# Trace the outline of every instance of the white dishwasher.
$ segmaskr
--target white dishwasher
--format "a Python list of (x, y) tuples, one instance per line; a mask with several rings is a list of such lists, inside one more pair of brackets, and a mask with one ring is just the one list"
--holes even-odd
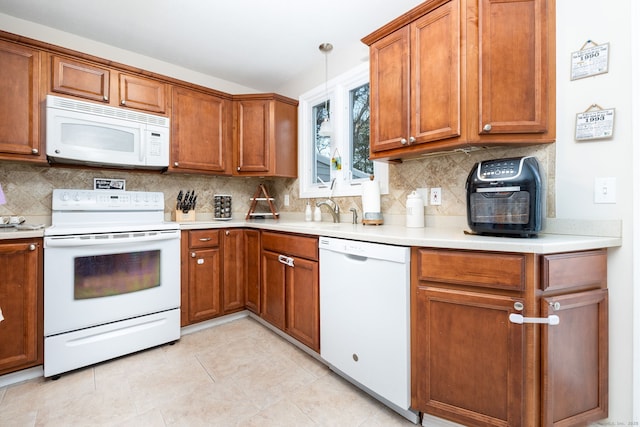
[(382, 400), (395, 410), (412, 421), (417, 423), (417, 414), (410, 410), (410, 249), (405, 247), (324, 237), (319, 238), (320, 265), (320, 356), (337, 372)]

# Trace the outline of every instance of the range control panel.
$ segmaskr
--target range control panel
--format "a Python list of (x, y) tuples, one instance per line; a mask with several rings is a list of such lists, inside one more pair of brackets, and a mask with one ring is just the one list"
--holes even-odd
[(515, 158), (511, 159), (507, 159), (481, 162), (478, 171), (478, 178), (482, 180), (504, 180), (517, 178), (521, 173), (523, 158)]
[(164, 194), (160, 192), (126, 191), (112, 190), (91, 190), (69, 189), (54, 189), (52, 197), (52, 210), (57, 211), (129, 211), (164, 210)]

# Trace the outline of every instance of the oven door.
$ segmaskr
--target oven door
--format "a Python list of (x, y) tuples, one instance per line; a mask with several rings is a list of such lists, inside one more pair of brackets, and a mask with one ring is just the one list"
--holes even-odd
[(44, 242), (44, 333), (48, 336), (173, 309), (180, 307), (180, 230), (163, 230), (116, 233), (102, 233), (79, 235), (45, 237)]

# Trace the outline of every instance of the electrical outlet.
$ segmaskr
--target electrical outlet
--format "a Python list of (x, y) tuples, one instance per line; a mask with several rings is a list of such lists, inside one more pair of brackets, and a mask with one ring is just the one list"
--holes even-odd
[(429, 200), (431, 205), (441, 205), (441, 188), (439, 187), (435, 187), (430, 189), (430, 196)]
[(284, 196), (284, 206), (289, 206), (290, 202), (289, 196), (290, 195), (286, 194)]
[(594, 191), (594, 203), (599, 204), (611, 204), (616, 203), (616, 177), (599, 177), (595, 178)]

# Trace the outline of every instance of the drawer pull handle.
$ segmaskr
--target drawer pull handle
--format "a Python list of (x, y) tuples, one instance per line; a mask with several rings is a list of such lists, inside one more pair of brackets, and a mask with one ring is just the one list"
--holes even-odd
[(211, 237), (208, 237), (204, 238), (200, 238), (198, 239), (202, 242), (207, 242), (212, 240), (212, 238)]
[(525, 317), (519, 314), (511, 313), (509, 316), (509, 321), (516, 324), (532, 323), (541, 324), (549, 324), (550, 326), (557, 325), (561, 322), (557, 315), (551, 315), (545, 318)]

